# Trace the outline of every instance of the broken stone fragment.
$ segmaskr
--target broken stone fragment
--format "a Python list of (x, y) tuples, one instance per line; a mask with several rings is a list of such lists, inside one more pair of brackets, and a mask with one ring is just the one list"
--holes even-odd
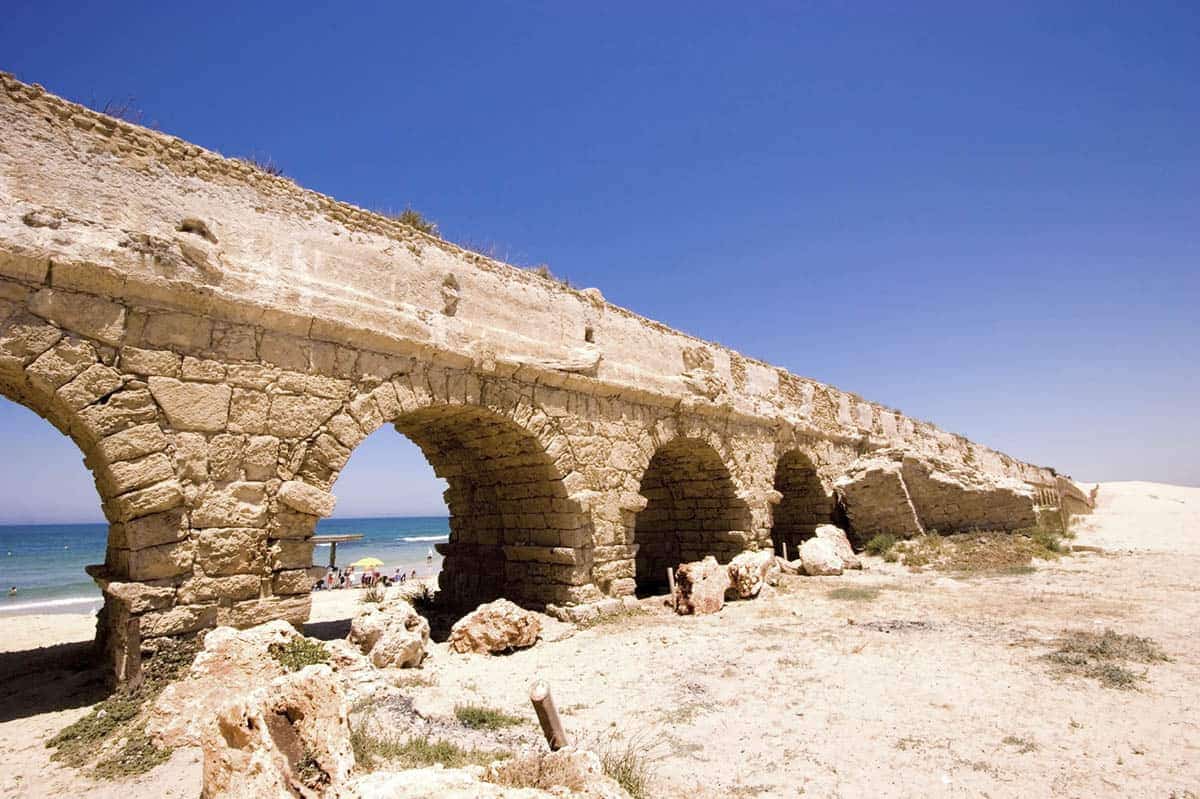
[(681, 615), (715, 613), (723, 608), (725, 593), (731, 586), (729, 569), (719, 564), (713, 556), (707, 556), (703, 560), (684, 564), (678, 568), (675, 578), (675, 610)]
[(537, 614), (526, 610), (506, 599), (501, 598), (489, 603), (483, 604), (454, 624), (448, 642), (451, 651), (459, 653), (474, 652), (484, 654), (503, 652), (533, 646), (536, 642), (541, 631), (541, 621)]
[(846, 533), (839, 527), (829, 524), (816, 526), (815, 537), (829, 541), (832, 544), (836, 553), (843, 563), (843, 567), (847, 569), (862, 569), (862, 562), (854, 552)]
[(741, 552), (727, 565), (731, 583), (730, 593), (737, 598), (745, 599), (757, 596), (764, 585), (771, 581), (773, 575), (777, 577), (778, 570), (773, 553), (767, 550)]
[(813, 576), (822, 576), (839, 575), (843, 573), (844, 563), (838, 555), (833, 543), (825, 538), (814, 537), (805, 541), (799, 548), (799, 560), (806, 575)]
[(364, 607), (352, 621), (348, 641), (359, 648), (362, 653), (369, 656), (372, 664), (378, 668), (409, 668), (419, 666), (425, 657), (430, 631), (429, 622), (418, 614), (407, 602), (397, 600)]
[(293, 674), (284, 675), (251, 692), (227, 701), (217, 712), (215, 727), (206, 728), (202, 743), (204, 755), (202, 795), (208, 799), (273, 799), (277, 797), (310, 797), (339, 795), (356, 763), (351, 743), (347, 700), (330, 666), (312, 664)]

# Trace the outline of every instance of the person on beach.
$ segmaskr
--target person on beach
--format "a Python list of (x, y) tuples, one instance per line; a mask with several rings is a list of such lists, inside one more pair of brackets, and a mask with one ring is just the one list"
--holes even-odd
[(13, 597), (17, 596), (18, 590), (16, 586), (11, 586), (8, 592), (8, 597)]

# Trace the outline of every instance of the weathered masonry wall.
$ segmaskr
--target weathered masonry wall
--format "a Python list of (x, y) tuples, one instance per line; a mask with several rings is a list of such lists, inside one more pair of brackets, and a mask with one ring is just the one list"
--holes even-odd
[(314, 524), (334, 509), (337, 477), (361, 439), (386, 424), (415, 441), (449, 487), (445, 497), (452, 516), (442, 586), (446, 598), (466, 604), (503, 595), (533, 605), (581, 603), (656, 588), (668, 565), (710, 553), (724, 560), (747, 548), (794, 545), (834, 516), (863, 532), (878, 526), (919, 529), (921, 513), (951, 528), (984, 522), (1009, 529), (1027, 517), (1085, 511), (1091, 500), (1049, 469), (1032, 466), (871, 402), (667, 328), (609, 303), (594, 289), (579, 291), (491, 260), (168, 136), (111, 119), (0, 75), (0, 394), (36, 410), (76, 442), (92, 471), (110, 528), (107, 562), (92, 569), (107, 598), (101, 633), (119, 673), (132, 673), (144, 642), (219, 624), (247, 625), (270, 618), (306, 619)]

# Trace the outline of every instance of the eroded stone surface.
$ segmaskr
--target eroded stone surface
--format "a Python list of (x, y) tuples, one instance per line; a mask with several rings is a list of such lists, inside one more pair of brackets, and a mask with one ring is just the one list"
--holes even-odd
[(833, 542), (825, 538), (815, 537), (806, 541), (801, 545), (798, 555), (804, 574), (811, 576), (829, 576), (842, 574), (844, 565)]
[(383, 603), (365, 605), (353, 619), (348, 640), (370, 659), (377, 668), (407, 668), (419, 666), (425, 657), (429, 638), (430, 628), (428, 621), (419, 615), (407, 602), (396, 600)]
[(731, 584), (729, 568), (719, 564), (714, 557), (709, 556), (700, 561), (680, 565), (675, 574), (676, 591), (674, 601), (676, 612), (682, 615), (715, 613), (723, 608), (725, 595)]

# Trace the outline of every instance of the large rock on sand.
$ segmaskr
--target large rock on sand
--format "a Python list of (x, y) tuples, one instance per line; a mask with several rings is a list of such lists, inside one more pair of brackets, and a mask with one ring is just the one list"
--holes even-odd
[(811, 576), (825, 576), (842, 574), (844, 566), (843, 561), (838, 555), (834, 544), (826, 538), (814, 537), (803, 542), (799, 549), (799, 559), (802, 565), (804, 573)]
[(425, 657), (430, 633), (430, 624), (405, 601), (396, 600), (380, 604), (367, 604), (352, 621), (348, 641), (369, 657), (373, 665), (379, 668), (406, 668), (419, 666)]
[(765, 584), (778, 581), (779, 568), (773, 553), (767, 550), (741, 552), (727, 566), (731, 583), (730, 592), (738, 598), (745, 599), (757, 596)]
[(707, 556), (701, 561), (692, 562), (681, 565), (676, 572), (676, 583), (674, 600), (676, 612), (682, 615), (715, 613), (723, 608), (725, 594), (731, 584), (729, 570), (726, 566), (720, 565), (713, 556)]
[(847, 535), (841, 528), (830, 524), (824, 524), (816, 527), (815, 536), (829, 541), (833, 546), (845, 569), (862, 569), (861, 560), (854, 552)]
[(276, 679), (254, 691), (229, 700), (217, 713), (216, 725), (206, 729), (202, 742), (204, 758), (202, 796), (206, 799), (289, 799), (340, 795), (355, 765), (348, 720), (349, 705), (331, 668), (317, 664)]
[(537, 614), (526, 610), (506, 599), (502, 598), (482, 605), (456, 622), (452, 627), (448, 642), (449, 648), (456, 653), (498, 653), (531, 646), (535, 644), (541, 631), (541, 621)]

